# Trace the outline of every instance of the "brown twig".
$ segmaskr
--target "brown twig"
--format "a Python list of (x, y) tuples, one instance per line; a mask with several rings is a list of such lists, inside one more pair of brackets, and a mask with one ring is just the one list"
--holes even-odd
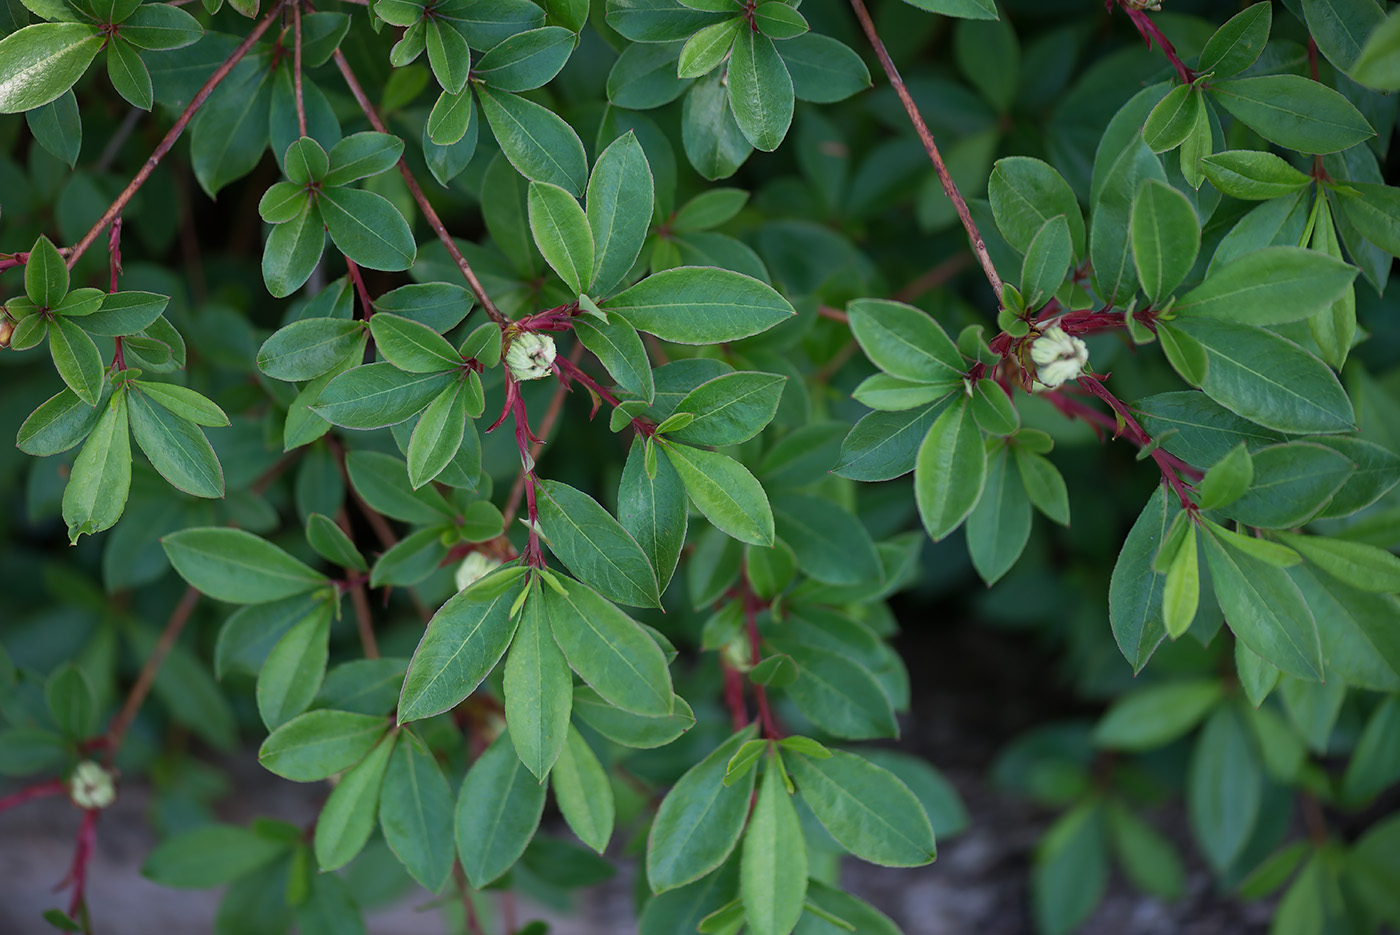
[(186, 589), (169, 618), (158, 640), (144, 664), (120, 711), (108, 729), (105, 759), (108, 767), (114, 762), (126, 735), (141, 706), (153, 685), (161, 665), (178, 638), (199, 600), (200, 592), (192, 586)]
[(975, 254), (997, 298), (998, 304), (1002, 302), (1002, 282), (994, 266), (966, 202), (949, 173), (933, 137), (888, 52), (862, 0), (850, 0), (853, 9), (887, 77), (899, 98), (937, 173), (945, 193), (952, 202), (969, 237)]
[[(425, 220), (437, 235), (456, 264), (489, 317), (504, 329), (510, 321), (495, 305), (428, 200), (405, 160), (400, 158), (398, 167), (413, 198), (423, 213)], [(369, 122), (378, 132), (388, 133), (387, 128), (378, 115), (341, 51), (337, 49), (333, 54), (333, 58), (347, 85)]]
[(284, 0), (279, 0), (203, 85), (132, 180), (94, 225), (72, 249), (67, 258), (67, 265), (71, 269), (102, 232), (120, 213), (153, 172), (178, 139), (202, 105), (274, 22), (280, 17)]
[[(376, 659), (380, 656), (373, 628), (371, 613), (362, 577), (354, 574), (356, 569), (345, 568), (346, 574), (353, 576), (347, 580), (352, 582), (348, 588), (356, 618), (357, 631), (365, 658)], [(346, 510), (342, 507), (337, 513), (335, 521), (342, 531), (353, 540), (353, 531)]]
[(301, 9), (299, 3), (292, 3), (294, 22), (294, 78), (295, 100), (299, 132), (301, 137), (308, 137), (307, 122), (303, 91), (302, 44), (302, 30)]

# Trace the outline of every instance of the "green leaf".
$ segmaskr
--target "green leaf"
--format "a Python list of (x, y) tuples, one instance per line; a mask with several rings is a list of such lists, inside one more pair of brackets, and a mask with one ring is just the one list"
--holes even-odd
[(1180, 899), (1186, 889), (1186, 871), (1173, 845), (1150, 825), (1127, 808), (1119, 806), (1111, 808), (1109, 815), (1113, 842), (1123, 870), (1136, 887), (1161, 899), (1168, 900)]
[(150, 110), (154, 102), (152, 81), (150, 73), (136, 48), (120, 35), (115, 35), (107, 45), (107, 70), (114, 89), (132, 105), (142, 110)]
[(36, 141), (52, 154), (73, 169), (81, 150), (82, 126), (76, 98), (70, 89), (54, 101), (26, 112), (26, 122)]
[(635, 42), (666, 42), (682, 39), (719, 18), (717, 14), (687, 8), (674, 0), (615, 0), (607, 5), (606, 24), (626, 38)]
[(676, 412), (695, 414), (694, 420), (684, 427), (670, 431), (669, 437), (697, 445), (727, 446), (741, 443), (757, 435), (775, 416), (788, 377), (770, 373), (738, 371), (719, 376), (702, 384), (691, 391), (677, 404)]
[(527, 179), (554, 184), (577, 197), (583, 194), (588, 177), (586, 157), (581, 141), (571, 127), (550, 110), (516, 95), (478, 87), (482, 108), (502, 151), (513, 166)]
[(674, 572), (685, 538), (688, 508), (685, 489), (682, 479), (669, 459), (656, 458), (656, 470), (650, 476), (645, 468), (644, 441), (638, 437), (633, 442), (620, 479), (618, 497), (618, 519), (623, 528), (635, 539), (650, 563), (662, 591)]
[(465, 143), (474, 151), (479, 128), (475, 128), (475, 105), (472, 91), (469, 87), (456, 95), (444, 90), (433, 107), (425, 125), (425, 134), (433, 145), (445, 147)]
[(1340, 452), (1316, 443), (1298, 442), (1257, 449), (1253, 456), (1253, 479), (1249, 490), (1239, 499), (1222, 510), (1226, 515), (1247, 525), (1259, 528), (1292, 528), (1301, 526), (1313, 517), (1337, 492), (1355, 470), (1356, 465)]
[(63, 736), (56, 732), (35, 727), (18, 727), (0, 731), (0, 775), (15, 776), (26, 776), (44, 770), (60, 767), (70, 755), (69, 750), (70, 744)]
[(1346, 189), (1339, 189), (1337, 193), (1347, 221), (1364, 237), (1391, 255), (1400, 254), (1400, 220), (1395, 212), (1400, 211), (1400, 188), (1365, 182), (1353, 181), (1347, 183)]
[(988, 195), (997, 225), (1008, 244), (1023, 254), (1037, 233), (1050, 218), (1063, 214), (1067, 218), (1076, 259), (1084, 256), (1086, 237), (1083, 216), (1073, 191), (1056, 170), (1041, 160), (1019, 156), (1003, 158), (997, 161), (988, 181)]
[(1230, 865), (1244, 848), (1258, 819), (1261, 803), (1261, 774), (1252, 739), (1236, 710), (1222, 704), (1209, 719), (1196, 742), (1189, 768), (1187, 802), (1192, 828), (1209, 864), (1218, 871)]
[(218, 498), (224, 497), (224, 473), (218, 458), (204, 434), (195, 423), (147, 399), (143, 392), (135, 392), (129, 399), (129, 414), (131, 430), (138, 444), (160, 474), (175, 487), (197, 497)]
[(57, 249), (46, 236), (41, 235), (31, 248), (29, 260), (25, 264), (24, 276), (25, 292), (31, 302), (43, 309), (52, 309), (60, 304), (69, 290), (70, 277), (65, 261)]
[(802, 913), (807, 888), (808, 864), (806, 843), (798, 816), (781, 774), (777, 754), (773, 753), (758, 793), (743, 843), (740, 867), (740, 890), (749, 929), (756, 935), (789, 935)]
[(470, 53), (466, 38), (449, 22), (444, 22), (436, 17), (428, 17), (425, 21), (425, 40), (430, 66), (436, 79), (446, 93), (459, 94), (465, 87), (471, 65)]
[(1246, 254), (1212, 270), (1210, 276), (1198, 286), (1183, 295), (1173, 309), (1174, 313), (1193, 318), (1209, 318), (1255, 325), (1272, 325), (1301, 320), (1327, 309), (1350, 288), (1357, 272), (1355, 267), (1316, 251), (1291, 246), (1270, 246)]
[(535, 833), (542, 813), (546, 795), (546, 787), (533, 776), (516, 755), (508, 732), (503, 732), (472, 765), (461, 787), (455, 817), (455, 833), (461, 862), (471, 886), (480, 888), (495, 880), (514, 865)]
[(1228, 454), (1210, 468), (1198, 486), (1199, 502), (1202, 509), (1211, 510), (1226, 506), (1234, 502), (1249, 489), (1254, 480), (1254, 465), (1247, 447), (1242, 442), (1230, 450)]
[(554, 638), (573, 670), (602, 697), (621, 708), (642, 715), (661, 717), (671, 714), (673, 693), (665, 656), (655, 641), (633, 620), (599, 594), (582, 583), (558, 576), (562, 594), (551, 587), (541, 590)]
[(816, 580), (835, 585), (854, 585), (880, 581), (884, 574), (877, 551), (869, 533), (859, 519), (829, 500), (796, 493), (779, 493), (772, 500), (777, 533), (790, 547), (801, 570)]
[(688, 88), (690, 81), (677, 77), (677, 55), (683, 43), (633, 43), (625, 48), (609, 72), (606, 89), (609, 102), (617, 106), (631, 110), (646, 110), (661, 106), (676, 99)]
[(100, 406), (94, 407), (79, 399), (74, 392), (66, 387), (39, 406), (22, 424), (17, 434), (16, 445), (26, 453), (40, 458), (67, 451), (84, 439), (93, 430), (106, 407), (106, 400), (99, 400)]
[(793, 39), (783, 41), (778, 50), (791, 76), (796, 97), (801, 100), (816, 103), (832, 103), (844, 100), (870, 87), (872, 83), (869, 71), (859, 54), (847, 45), (833, 38), (809, 32)]
[(717, 528), (739, 541), (756, 545), (769, 546), (773, 542), (774, 524), (771, 506), (761, 485), (743, 465), (722, 454), (682, 445), (665, 443), (661, 450), (679, 475), (692, 504)]
[(149, 328), (159, 320), (169, 301), (168, 297), (145, 292), (130, 291), (104, 294), (100, 309), (83, 317), (81, 327), (89, 333), (110, 336), (134, 335)]
[(1338, 539), (1289, 533), (1277, 533), (1279, 540), (1298, 551), (1308, 561), (1338, 580), (1361, 591), (1387, 593), (1400, 591), (1400, 559), (1390, 552), (1368, 544)]
[(184, 529), (163, 537), (160, 541), (175, 570), (190, 584), (211, 597), (232, 603), (259, 603), (276, 600), (315, 589), (328, 581), (325, 577), (269, 542), (243, 530), (217, 527), (198, 527)]
[(291, 627), (277, 642), (270, 652), (258, 675), (256, 693), (259, 714), (267, 728), (274, 730), (306, 710), (318, 693), (324, 678), (328, 656), (328, 644), (332, 610), (328, 605), (323, 604), (312, 613)]
[(333, 563), (345, 568), (364, 572), (368, 570), (365, 560), (347, 534), (328, 517), (318, 513), (312, 513), (308, 518), (306, 535), (308, 542), (320, 555)]
[(603, 311), (621, 316), (639, 330), (676, 343), (701, 345), (735, 341), (765, 331), (797, 314), (791, 304), (767, 284), (738, 272), (710, 267), (678, 267), (654, 274), (602, 304)]
[(646, 555), (628, 532), (592, 498), (578, 490), (555, 481), (541, 481), (539, 485), (539, 523), (552, 551), (566, 564), (572, 573), (610, 599), (634, 606), (659, 606), (659, 591), (655, 573)]
[(729, 55), (744, 21), (741, 17), (734, 17), (705, 27), (690, 37), (681, 50), (676, 68), (676, 75), (683, 80), (700, 77), (710, 73)]
[(693, 167), (705, 178), (711, 181), (733, 175), (754, 149), (736, 123), (728, 92), (717, 70), (696, 82), (682, 102), (682, 140), (687, 157)]
[(451, 791), (436, 760), (411, 734), (405, 733), (396, 745), (384, 778), (379, 810), (379, 823), (386, 842), (415, 880), (432, 892), (440, 892), (450, 875), (456, 853), (452, 827), (454, 806)]
[(689, 705), (678, 695), (673, 697), (673, 712), (665, 717), (649, 717), (632, 713), (608, 703), (591, 688), (581, 685), (574, 687), (572, 712), (590, 727), (614, 742), (629, 747), (648, 749), (666, 745), (691, 728), (695, 722), (695, 717)]
[(288, 296), (303, 286), (320, 261), (325, 244), (325, 230), (322, 213), (316, 202), (308, 199), (293, 218), (274, 227), (265, 243), (262, 264), (264, 282), (271, 295), (280, 298)]
[(898, 728), (890, 701), (870, 671), (844, 654), (786, 639), (775, 638), (770, 641), (775, 649), (792, 657), (799, 670), (799, 678), (784, 690), (801, 712), (821, 729), (835, 736), (847, 739), (867, 739), (898, 736)]
[(1150, 301), (1155, 304), (1160, 303), (1180, 285), (1194, 264), (1200, 245), (1200, 222), (1186, 197), (1169, 185), (1155, 179), (1145, 179), (1139, 187), (1132, 206), (1131, 229), (1133, 256), (1140, 282)]
[(1304, 20), (1320, 52), (1341, 71), (1349, 71), (1357, 61), (1369, 34), (1385, 20), (1382, 6), (1369, 0), (1301, 0)]
[(0, 113), (20, 113), (55, 101), (77, 82), (102, 46), (104, 39), (94, 26), (77, 23), (41, 23), (21, 28), (0, 40)]
[(1095, 200), (1090, 204), (1094, 222), (1089, 235), (1089, 256), (1094, 272), (1093, 285), (1097, 296), (1110, 304), (1126, 304), (1137, 288), (1136, 268), (1131, 259), (1132, 245), (1131, 214), (1136, 194), (1144, 180), (1167, 181), (1160, 159), (1144, 142), (1134, 140), (1114, 160), (1105, 159), (1102, 167), (1096, 165), (1094, 179)]
[(1034, 855), (1031, 882), (1032, 909), (1037, 928), (1048, 935), (1068, 935), (1086, 921), (1100, 902), (1107, 886), (1109, 869), (1103, 810), (1099, 803), (1090, 799), (1060, 817), (1041, 838)]
[(223, 824), (209, 824), (167, 837), (152, 851), (141, 866), (141, 875), (164, 886), (185, 889), (207, 889), (234, 881), (271, 862), (288, 849), (285, 842), (262, 837), (252, 830)]
[(555, 641), (537, 585), (523, 607), (521, 621), (504, 668), (505, 714), (517, 754), (529, 770), (543, 782), (566, 743), (573, 694), (572, 677), (568, 663)]
[(385, 198), (372, 192), (346, 188), (323, 188), (318, 199), (318, 205), (327, 230), (336, 247), (353, 261), (371, 269), (392, 271), (409, 269), (416, 257), (416, 245), (408, 224), (397, 208)]
[(1366, 802), (1390, 787), (1400, 775), (1400, 759), (1396, 755), (1400, 748), (1400, 705), (1393, 696), (1381, 702), (1371, 715), (1357, 743), (1356, 749), (1343, 777), (1342, 787), (1345, 797), (1354, 802)]
[(240, 63), (210, 97), (191, 124), (190, 159), (197, 181), (212, 198), (227, 184), (251, 171), (268, 148), (273, 76), (265, 59), (249, 58)]
[(308, 137), (301, 137), (287, 146), (283, 161), (285, 174), (290, 182), (298, 186), (324, 182), (329, 170), (329, 161), (326, 152), (316, 140)]
[(1232, 631), (1259, 656), (1287, 673), (1306, 680), (1320, 680), (1323, 676), (1322, 651), (1313, 614), (1298, 588), (1283, 570), (1239, 548), (1235, 540), (1224, 542), (1215, 534), (1206, 537), (1205, 547), (1215, 593)]
[(799, 793), (822, 824), (842, 846), (863, 860), (884, 866), (910, 867), (926, 865), (936, 857), (934, 833), (923, 807), (905, 784), (890, 772), (856, 754), (837, 750), (824, 760), (798, 756), (785, 760)]
[(257, 367), (270, 377), (288, 382), (310, 380), (330, 371), (353, 353), (360, 345), (365, 329), (363, 322), (333, 318), (306, 318), (294, 322), (278, 330), (260, 346), (257, 356)]
[(452, 462), (461, 447), (467, 419), (467, 394), (464, 382), (458, 381), (445, 390), (424, 410), (413, 430), (407, 449), (409, 480), (415, 490), (433, 480)]
[(338, 869), (353, 860), (364, 847), (375, 826), (383, 782), (397, 737), (391, 734), (383, 739), (359, 763), (340, 778), (318, 816), (314, 836), (314, 851), (318, 866), (323, 872)]
[(78, 396), (91, 405), (95, 405), (102, 391), (105, 375), (102, 357), (95, 344), (82, 328), (66, 317), (56, 315), (50, 323), (49, 332), (49, 346), (55, 366), (61, 378)]
[(1021, 271), (1021, 292), (1026, 310), (1039, 309), (1061, 286), (1072, 259), (1072, 251), (1068, 225), (1063, 215), (1058, 215), (1046, 221), (1028, 246)]
[(546, 26), (537, 29), (522, 31), (504, 40), (485, 53), (472, 70), (473, 75), (479, 78), (489, 87), (500, 91), (515, 92), (532, 90), (543, 86), (554, 78), (566, 64), (577, 42), (576, 31), (558, 26)]
[(131, 458), (127, 403), (125, 393), (114, 393), (110, 399), (74, 463), (62, 499), (62, 515), (67, 525), (70, 541), (75, 543), (81, 534), (91, 534), (110, 528), (120, 518), (126, 502), (131, 480)]
[(851, 331), (865, 353), (880, 369), (897, 378), (916, 382), (950, 386), (960, 384), (967, 365), (955, 345), (939, 324), (919, 309), (893, 301), (861, 298), (848, 304)]
[(1257, 2), (1233, 16), (1212, 35), (1202, 50), (1197, 68), (1200, 73), (1214, 73), (1216, 78), (1226, 78), (1242, 72), (1255, 62), (1265, 47), (1272, 26), (1272, 4), (1268, 2)]
[(612, 788), (607, 775), (597, 757), (577, 729), (568, 727), (567, 740), (550, 775), (556, 801), (565, 820), (581, 841), (600, 854), (605, 851), (613, 829), (615, 808)]
[(434, 329), (417, 321), (382, 312), (370, 318), (370, 329), (380, 353), (390, 363), (400, 370), (412, 373), (437, 373), (461, 368), (464, 362), (454, 348)]
[(401, 139), (384, 133), (366, 131), (347, 136), (335, 144), (328, 154), (329, 169), (324, 181), (327, 186), (341, 186), (362, 178), (374, 176), (394, 167), (403, 153), (404, 144)]
[(451, 372), (428, 373), (406, 373), (390, 363), (384, 362), (355, 367), (329, 381), (313, 408), (315, 412), (334, 424), (349, 428), (379, 428), (405, 421), (423, 409), (453, 382), (455, 376)]
[(795, 8), (781, 0), (765, 0), (756, 7), (753, 14), (754, 23), (760, 32), (774, 40), (786, 40), (795, 38), (808, 32), (810, 28), (806, 20)]
[(1350, 71), (1352, 79), (1370, 88), (1392, 91), (1400, 89), (1400, 68), (1397, 64), (1396, 52), (1400, 52), (1400, 17), (1393, 10), (1384, 22), (1372, 31)]
[(1201, 164), (1207, 179), (1224, 194), (1247, 200), (1264, 200), (1280, 197), (1307, 188), (1313, 180), (1281, 158), (1271, 153), (1251, 150), (1233, 150), (1202, 157)]
[(1166, 634), (1161, 609), (1166, 576), (1153, 570), (1153, 560), (1180, 508), (1177, 500), (1168, 497), (1165, 486), (1159, 486), (1144, 507), (1125, 540), (1112, 574), (1109, 591), (1109, 609), (1112, 628), (1120, 650), (1136, 672), (1140, 672)]
[(371, 508), (391, 518), (414, 524), (441, 524), (456, 515), (457, 511), (433, 488), (414, 490), (408, 482), (405, 462), (390, 455), (371, 451), (352, 451), (347, 454), (346, 464), (351, 484)]
[(58, 666), (46, 680), (44, 690), (47, 706), (56, 726), (69, 738), (81, 741), (86, 740), (97, 730), (99, 710), (94, 688), (84, 671), (71, 661)]
[(982, 494), (987, 475), (987, 457), (982, 435), (967, 405), (961, 404), (945, 410), (934, 423), (920, 446), (915, 467), (915, 494), (920, 516), (931, 538), (936, 542), (956, 529), (971, 512)]
[(914, 470), (919, 447), (939, 414), (950, 406), (951, 396), (920, 409), (898, 412), (871, 412), (856, 423), (842, 443), (839, 458), (831, 473), (854, 480), (871, 481), (894, 479)]
[(649, 356), (638, 333), (628, 322), (619, 316), (605, 323), (579, 318), (575, 320), (574, 330), (581, 343), (596, 356), (621, 387), (648, 402), (654, 397), (654, 384)]
[(432, 716), (454, 707), (475, 690), (505, 654), (519, 621), (511, 616), (511, 607), (521, 590), (517, 585), (526, 569), (513, 567), (487, 576), (450, 598), (433, 616), (412, 658), (405, 679), (398, 710), (399, 724)]
[(1209, 714), (1223, 699), (1223, 690), (1219, 681), (1212, 679), (1174, 681), (1145, 687), (1119, 698), (1094, 727), (1093, 740), (1098, 746), (1133, 752), (1143, 752), (1163, 746), (1187, 734)]
[(969, 554), (978, 573), (990, 587), (1012, 568), (1022, 553), (1029, 538), (1032, 517), (1031, 504), (1021, 480), (1020, 473), (1011, 466), (1012, 457), (1006, 445), (1000, 445), (988, 463), (984, 490), (967, 519), (966, 534)]
[(652, 171), (644, 151), (633, 132), (629, 131), (609, 145), (598, 158), (588, 182), (587, 195), (587, 222), (592, 234), (594, 263), (591, 275), (590, 295), (605, 296), (623, 281), (635, 263), (647, 236), (654, 205), (654, 185)]
[(279, 776), (297, 782), (310, 782), (320, 780), (351, 767), (365, 756), (388, 730), (389, 722), (386, 718), (328, 709), (319, 709), (301, 714), (274, 730), (259, 748), (259, 761), (265, 768)]
[(753, 772), (729, 787), (723, 782), (728, 762), (741, 746), (755, 736), (757, 728), (752, 725), (738, 732), (685, 772), (662, 801), (649, 832), (646, 863), (647, 879), (654, 893), (662, 893), (699, 880), (719, 867), (731, 854), (743, 830), (754, 786)]
[(1354, 427), (1352, 405), (1335, 376), (1319, 359), (1285, 338), (1252, 325), (1194, 317), (1179, 319), (1175, 326), (1202, 344), (1210, 361), (1201, 387), (1214, 400), (1247, 419), (1265, 427), (1284, 432), (1329, 434), (1351, 431)]
[(1268, 140), (1285, 148), (1315, 154), (1339, 152), (1375, 136), (1375, 131), (1360, 112), (1341, 94), (1327, 86), (1298, 75), (1281, 74), (1225, 80), (1213, 83), (1210, 90), (1216, 101), (1242, 122)]
[(565, 283), (571, 293), (577, 295), (586, 292), (591, 285), (594, 260), (594, 239), (587, 216), (573, 195), (556, 185), (531, 181), (528, 190), (528, 210), (530, 227), (535, 241), (545, 259)]
[(1171, 89), (1151, 111), (1143, 126), (1143, 140), (1153, 152), (1158, 154), (1174, 149), (1185, 141), (1197, 124), (1201, 110), (1205, 107), (1200, 90), (1191, 85), (1177, 85)]
[(734, 42), (726, 78), (732, 112), (741, 132), (755, 148), (766, 152), (775, 150), (786, 135), (791, 124), (794, 107), (794, 92), (791, 77), (771, 38), (759, 32), (740, 29)]
[(120, 34), (126, 41), (139, 48), (150, 50), (170, 50), (182, 48), (197, 42), (204, 34), (204, 29), (194, 17), (184, 10), (165, 4), (146, 4), (139, 5), (121, 24)]
[(1070, 516), (1068, 493), (1064, 479), (1057, 467), (1043, 456), (1017, 444), (1012, 447), (1024, 488), (1032, 504), (1049, 518), (1061, 524), (1068, 525)]
[(994, 0), (905, 0), (911, 5), (924, 10), (948, 16), (971, 19), (994, 20), (998, 18), (996, 7)]

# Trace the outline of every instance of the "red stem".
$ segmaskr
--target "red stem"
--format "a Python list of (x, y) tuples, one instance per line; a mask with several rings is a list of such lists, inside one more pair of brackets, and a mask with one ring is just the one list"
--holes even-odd
[(1133, 8), (1123, 0), (1118, 0), (1150, 48), (1155, 41), (1176, 71), (1183, 84), (1190, 85), (1194, 79), (1194, 73), (1186, 67), (1171, 43), (1150, 18), (1145, 11)]
[(201, 106), (274, 22), (280, 17), (284, 0), (279, 0), (268, 13), (203, 85), (136, 175), (101, 217), (68, 254), (67, 265), (71, 269), (107, 226), (113, 222), (170, 150)]
[(0, 798), (0, 812), (23, 804), (29, 801), (65, 792), (66, 788), (61, 779), (51, 779), (34, 784), (9, 795)]
[[(1080, 385), (1110, 406), (1122, 421), (1124, 435), (1144, 448), (1152, 443), (1151, 437), (1135, 419), (1129, 409), (1108, 390), (1097, 376), (1086, 374), (1078, 380)], [(1177, 474), (1173, 460), (1169, 454), (1158, 447), (1152, 449), (1151, 456), (1158, 466), (1164, 482), (1168, 484), (1177, 495), (1184, 509), (1194, 510), (1195, 506), (1186, 486)]]
[(748, 718), (744, 696), (743, 677), (741, 673), (726, 662), (721, 658), (721, 664), (724, 677), (724, 695), (726, 704), (731, 716), (732, 729), (736, 732), (746, 727), (748, 723)]
[[(757, 665), (762, 659), (761, 641), (757, 621), (757, 611), (763, 605), (745, 577), (743, 589), (743, 604), (746, 624), (750, 641), (752, 665)], [(778, 740), (784, 736), (771, 710), (764, 685), (753, 683), (754, 691), (764, 735), (767, 739)]]

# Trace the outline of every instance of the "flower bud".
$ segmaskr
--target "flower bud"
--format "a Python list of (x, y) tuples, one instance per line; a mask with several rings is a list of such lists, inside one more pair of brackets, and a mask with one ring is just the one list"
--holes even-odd
[(70, 797), (77, 806), (84, 809), (103, 809), (114, 803), (116, 795), (115, 784), (111, 773), (96, 762), (89, 760), (85, 760), (78, 763), (71, 776), (69, 791)]
[(555, 343), (550, 335), (532, 332), (524, 332), (517, 335), (512, 342), (505, 356), (506, 364), (514, 378), (518, 381), (538, 379), (549, 375), (556, 355)]
[(0, 348), (8, 348), (11, 342), (11, 338), (15, 329), (16, 323), (7, 317), (0, 317)]
[(1088, 360), (1088, 348), (1080, 338), (1067, 335), (1059, 325), (1051, 325), (1031, 344), (1030, 355), (1037, 368), (1037, 380), (1052, 390), (1064, 383), (1079, 378)]
[(1129, 7), (1136, 10), (1143, 10), (1160, 11), (1161, 7), (1160, 0), (1125, 0), (1125, 4)]
[(465, 589), (501, 565), (501, 561), (479, 552), (473, 552), (467, 556), (455, 573), (455, 582), (459, 591)]

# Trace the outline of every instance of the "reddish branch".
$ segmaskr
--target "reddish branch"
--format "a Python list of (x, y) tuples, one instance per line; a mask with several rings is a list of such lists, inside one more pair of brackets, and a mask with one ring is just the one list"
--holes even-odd
[(107, 226), (113, 222), (171, 149), (201, 106), (282, 13), (283, 0), (276, 3), (266, 16), (256, 24), (249, 34), (207, 80), (132, 180), (102, 216), (67, 255), (67, 265), (71, 269)]
[(1168, 484), (1177, 495), (1184, 509), (1195, 509), (1188, 489), (1177, 473), (1179, 461), (1160, 448), (1153, 446), (1152, 438), (1135, 419), (1128, 407), (1114, 396), (1101, 382), (1102, 378), (1096, 375), (1086, 374), (1079, 379), (1080, 385), (1107, 404), (1114, 412), (1122, 427), (1121, 434), (1145, 449), (1152, 445), (1150, 455), (1159, 468), (1164, 482)]
[[(750, 642), (751, 664), (756, 665), (762, 660), (761, 640), (757, 622), (757, 612), (764, 606), (762, 600), (754, 593), (750, 584), (745, 576), (742, 599), (745, 621)], [(771, 710), (764, 686), (754, 682), (753, 686), (763, 732), (765, 738), (771, 740), (781, 739), (783, 735)]]
[(141, 706), (153, 685), (161, 665), (178, 638), (199, 600), (200, 592), (192, 586), (187, 588), (168, 619), (156, 644), (144, 664), (118, 715), (114, 718), (108, 730), (105, 759), (108, 766), (113, 763), (121, 747), (125, 737)]
[(303, 91), (302, 44), (302, 25), (300, 4), (292, 4), (294, 19), (294, 78), (295, 100), (299, 132), (301, 137), (308, 137), (307, 122)]
[[(425, 219), (441, 241), (456, 264), (489, 317), (504, 329), (510, 322), (495, 305), (428, 200), (405, 160), (400, 158), (398, 166), (411, 195), (423, 213)], [(378, 132), (388, 133), (387, 128), (378, 115), (341, 51), (337, 49), (333, 54), (333, 58), (347, 85), (369, 122)]]
[[(1155, 42), (1161, 49), (1177, 73), (1182, 83), (1188, 85), (1193, 82), (1195, 75), (1183, 62), (1172, 44), (1154, 23), (1144, 10), (1136, 8), (1125, 0), (1117, 0), (1118, 4), (1124, 9), (1150, 48)], [(1114, 0), (1107, 0), (1106, 6), (1111, 13)]]
[[(540, 424), (538, 432), (539, 440), (531, 448), (529, 453), (532, 462), (538, 459), (560, 415), (566, 395), (570, 391), (568, 386), (562, 379), (557, 386)], [(523, 494), (526, 480), (526, 472), (522, 470), (515, 480), (503, 510), (504, 524), (508, 527), (513, 519)], [(578, 341), (572, 349), (567, 360), (576, 365), (584, 350), (582, 343)]]
[(899, 98), (935, 169), (946, 195), (952, 202), (969, 237), (975, 254), (1000, 304), (1002, 300), (1002, 282), (992, 262), (986, 247), (965, 200), (960, 193), (947, 168), (931, 133), (890, 56), (862, 0), (850, 0), (853, 9), (887, 77)]

